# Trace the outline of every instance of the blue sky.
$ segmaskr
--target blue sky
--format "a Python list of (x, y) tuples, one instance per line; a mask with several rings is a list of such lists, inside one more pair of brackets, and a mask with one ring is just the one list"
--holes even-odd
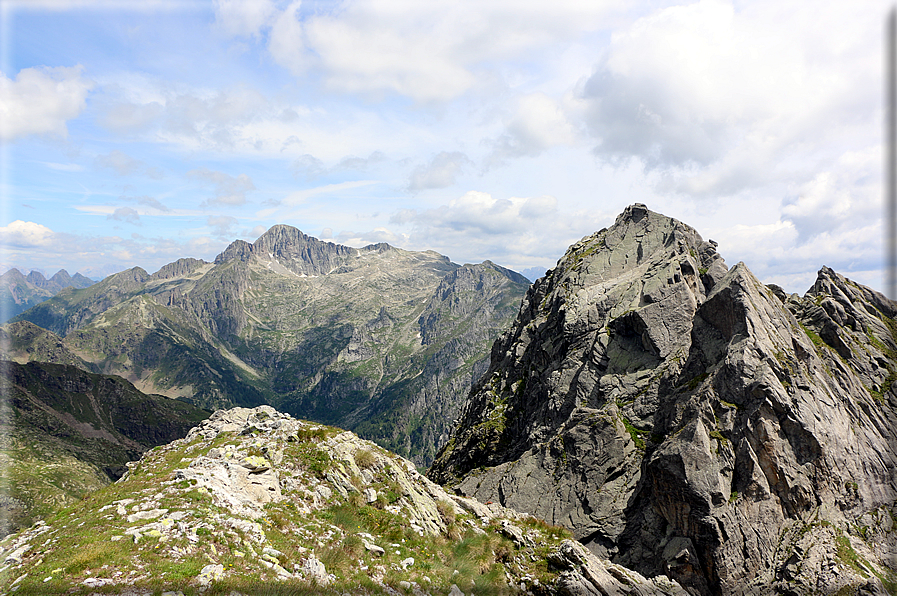
[(695, 226), (704, 237), (714, 239), (730, 265), (743, 260), (761, 279), (803, 293), (823, 264), (877, 289), (882, 289), (882, 40), (886, 2), (731, 2), (461, 1), (439, 4), (393, 0), (326, 2), (255, 0), (0, 0), (0, 168), (2, 268), (78, 271), (96, 277), (138, 265), (150, 272), (182, 256), (211, 260), (236, 237), (252, 241), (272, 224), (288, 223), (314, 236), (356, 246), (383, 241), (412, 250), (435, 250), (460, 263), (490, 260), (518, 271), (552, 267), (570, 243), (610, 224), (623, 207), (636, 201)]

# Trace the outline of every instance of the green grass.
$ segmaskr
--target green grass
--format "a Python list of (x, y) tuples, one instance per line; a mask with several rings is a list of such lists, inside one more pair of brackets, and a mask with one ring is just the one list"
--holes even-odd
[(645, 450), (645, 442), (642, 436), (642, 432), (632, 425), (632, 424), (628, 419), (621, 415), (620, 416), (623, 424), (627, 431), (630, 435), (636, 447), (641, 450)]
[(851, 545), (848, 536), (841, 535), (836, 538), (836, 555), (843, 563), (857, 572), (864, 578), (869, 577), (865, 567), (860, 564), (861, 559)]

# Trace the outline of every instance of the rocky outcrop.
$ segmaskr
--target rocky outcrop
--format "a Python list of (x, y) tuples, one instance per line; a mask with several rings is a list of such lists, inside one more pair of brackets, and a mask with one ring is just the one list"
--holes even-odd
[(682, 223), (633, 204), (608, 228), (580, 241), (530, 290), (511, 329), (494, 344), (490, 369), (473, 390), (455, 432), (427, 475), (467, 495), (497, 502), (569, 527), (592, 551), (648, 576), (666, 574), (699, 594), (828, 593), (891, 582), (897, 461), (894, 455), (897, 396), (891, 386), (897, 372), (895, 303), (823, 267), (813, 288), (802, 298), (761, 284), (741, 262), (728, 271), (712, 244)]
[(105, 593), (140, 593), (147, 588), (165, 593), (207, 591), (245, 595), (273, 590), (271, 582), (279, 582), (284, 592), (325, 594), (404, 593), (433, 596), (496, 593), (562, 594), (580, 596), (605, 594), (686, 595), (680, 586), (664, 577), (649, 579), (598, 558), (568, 538), (565, 531), (503, 507), (449, 494), (417, 472), (413, 464), (349, 433), (292, 418), (267, 406), (216, 412), (182, 439), (147, 453), (116, 484), (94, 494), (77, 505), (0, 542), (0, 559), (9, 573), (0, 574), (0, 588), (6, 592), (58, 594), (102, 588)]

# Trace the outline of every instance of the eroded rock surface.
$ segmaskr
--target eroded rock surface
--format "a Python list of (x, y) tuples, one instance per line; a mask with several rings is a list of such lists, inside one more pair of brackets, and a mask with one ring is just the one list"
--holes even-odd
[(648, 576), (666, 574), (699, 594), (826, 593), (889, 581), (894, 565), (895, 446), (896, 304), (826, 268), (803, 298), (760, 283), (742, 262), (728, 270), (712, 243), (678, 221), (633, 204), (610, 227), (580, 241), (527, 293), (514, 326), (494, 344), (490, 369), (473, 389), (454, 433), (427, 475), (467, 495), (496, 502), (568, 527), (592, 551)]

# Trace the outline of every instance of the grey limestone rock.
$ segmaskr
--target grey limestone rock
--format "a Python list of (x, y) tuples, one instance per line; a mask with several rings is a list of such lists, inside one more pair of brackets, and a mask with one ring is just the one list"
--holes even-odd
[[(887, 521), (896, 510), (897, 460), (894, 455), (897, 364), (897, 304), (825, 267), (806, 296), (789, 295), (760, 283), (742, 262), (728, 270), (713, 245), (680, 222), (633, 204), (610, 227), (580, 241), (527, 294), (514, 325), (493, 346), (490, 368), (472, 391), (453, 434), (427, 475), (481, 501), (491, 500), (566, 526), (591, 550), (646, 576), (668, 575), (696, 594), (829, 593), (865, 584), (870, 573), (843, 563), (855, 555), (885, 577), (895, 568), (895, 534)], [(832, 591), (832, 568), (842, 569)]]

